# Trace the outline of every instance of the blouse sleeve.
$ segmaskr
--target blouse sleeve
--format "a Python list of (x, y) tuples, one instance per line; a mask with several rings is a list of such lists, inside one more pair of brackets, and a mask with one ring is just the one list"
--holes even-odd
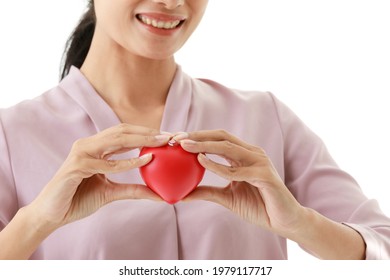
[(14, 182), (12, 172), (6, 138), (1, 118), (1, 110), (0, 112), (0, 231), (9, 223), (18, 210), (18, 205)]
[(366, 197), (357, 183), (351, 176), (339, 168), (328, 152), (324, 144), (318, 136), (314, 133), (287, 107), (274, 97), (272, 97), (276, 108), (283, 136), (284, 148), (285, 181), (286, 185), (297, 199), (303, 206), (311, 208), (334, 221), (346, 224), (361, 234), (366, 244), (366, 259), (390, 259), (390, 220), (381, 210), (376, 200), (371, 200)]

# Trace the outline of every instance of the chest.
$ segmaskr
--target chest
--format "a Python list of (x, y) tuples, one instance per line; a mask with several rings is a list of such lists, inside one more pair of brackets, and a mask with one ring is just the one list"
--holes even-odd
[(115, 108), (114, 110), (118, 117), (121, 122), (135, 125), (140, 126), (147, 127), (159, 130), (160, 129), (164, 111), (164, 106), (158, 106), (160, 107), (142, 108)]

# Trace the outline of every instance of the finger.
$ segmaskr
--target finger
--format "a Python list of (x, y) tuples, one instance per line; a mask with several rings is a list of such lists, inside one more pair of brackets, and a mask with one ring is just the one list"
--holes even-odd
[(181, 142), (181, 140), (188, 139), (195, 141), (201, 142), (206, 141), (228, 141), (239, 146), (241, 146), (251, 151), (255, 151), (255, 152), (259, 151), (259, 148), (255, 146), (249, 144), (224, 130), (202, 130), (204, 131), (199, 131), (183, 133), (183, 132), (179, 133), (173, 137), (173, 139), (179, 142)]
[(98, 135), (88, 138), (81, 139), (75, 142), (72, 149), (76, 152), (83, 153), (88, 155), (94, 158), (105, 158), (109, 155), (121, 153), (137, 148), (145, 146), (151, 147), (155, 147), (165, 145), (170, 139), (170, 135), (144, 135), (128, 134), (112, 133), (114, 134), (103, 135)]
[(84, 174), (82, 177), (86, 178), (91, 176), (95, 174), (110, 174), (123, 172), (132, 169), (138, 168), (145, 165), (150, 162), (152, 158), (152, 154), (146, 154), (140, 157), (123, 160), (116, 160), (94, 159), (86, 159), (81, 162), (82, 167), (79, 167), (80, 172)]
[(113, 139), (120, 139), (127, 135), (129, 136), (134, 135), (155, 136), (160, 134), (158, 130), (150, 128), (123, 123), (109, 128), (108, 128), (94, 135), (80, 140), (82, 142), (86, 142), (90, 141), (97, 142), (105, 141), (106, 140), (113, 141)]
[(124, 123), (121, 123), (121, 124), (108, 128), (99, 133), (103, 134), (101, 135), (106, 135), (118, 133), (123, 134), (130, 134), (149, 135), (155, 135), (164, 134), (166, 133), (161, 133), (159, 130), (151, 128)]
[(242, 161), (247, 163), (251, 163), (256, 160), (258, 154), (254, 153), (254, 152), (236, 144), (228, 141), (210, 141), (198, 142), (191, 140), (182, 140), (180, 143), (183, 149), (189, 152), (194, 153), (200, 153), (213, 154), (218, 155), (223, 157), (229, 161), (238, 162)]
[(100, 143), (100, 147), (97, 147), (99, 156), (103, 158), (115, 154), (123, 153), (132, 150), (136, 148), (147, 147), (157, 147), (161, 146), (166, 145), (171, 138), (171, 135), (160, 134), (162, 135), (149, 136), (151, 135), (125, 135), (120, 138), (117, 138), (113, 140), (109, 138), (109, 137), (105, 139)]
[(251, 172), (251, 171), (250, 167), (228, 166), (221, 164), (215, 162), (211, 160), (206, 156), (202, 154), (198, 154), (198, 160), (199, 162), (203, 167), (219, 176), (224, 178), (230, 181), (246, 181), (250, 179), (254, 176)]

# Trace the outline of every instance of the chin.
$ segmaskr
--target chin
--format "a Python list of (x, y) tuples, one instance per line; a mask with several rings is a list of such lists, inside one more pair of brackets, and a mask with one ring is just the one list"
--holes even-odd
[(139, 56), (152, 60), (164, 60), (171, 59), (178, 51), (181, 48), (183, 44), (178, 44), (176, 41), (176, 44), (161, 43), (157, 41), (153, 43), (148, 42), (147, 44), (141, 44), (136, 48), (138, 49), (133, 49)]
[(146, 53), (144, 52), (141, 56), (147, 59), (154, 60), (166, 60), (170, 59), (174, 56), (175, 52), (150, 52)]

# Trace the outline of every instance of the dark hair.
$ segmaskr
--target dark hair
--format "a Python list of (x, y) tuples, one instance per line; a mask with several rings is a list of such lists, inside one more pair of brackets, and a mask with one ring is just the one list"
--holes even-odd
[(95, 28), (96, 21), (96, 17), (94, 8), (94, 4), (93, 0), (89, 0), (86, 12), (82, 16), (78, 24), (69, 37), (65, 45), (65, 47), (60, 68), (60, 77), (61, 81), (68, 73), (72, 65), (76, 67), (80, 68), (84, 61), (90, 48)]

